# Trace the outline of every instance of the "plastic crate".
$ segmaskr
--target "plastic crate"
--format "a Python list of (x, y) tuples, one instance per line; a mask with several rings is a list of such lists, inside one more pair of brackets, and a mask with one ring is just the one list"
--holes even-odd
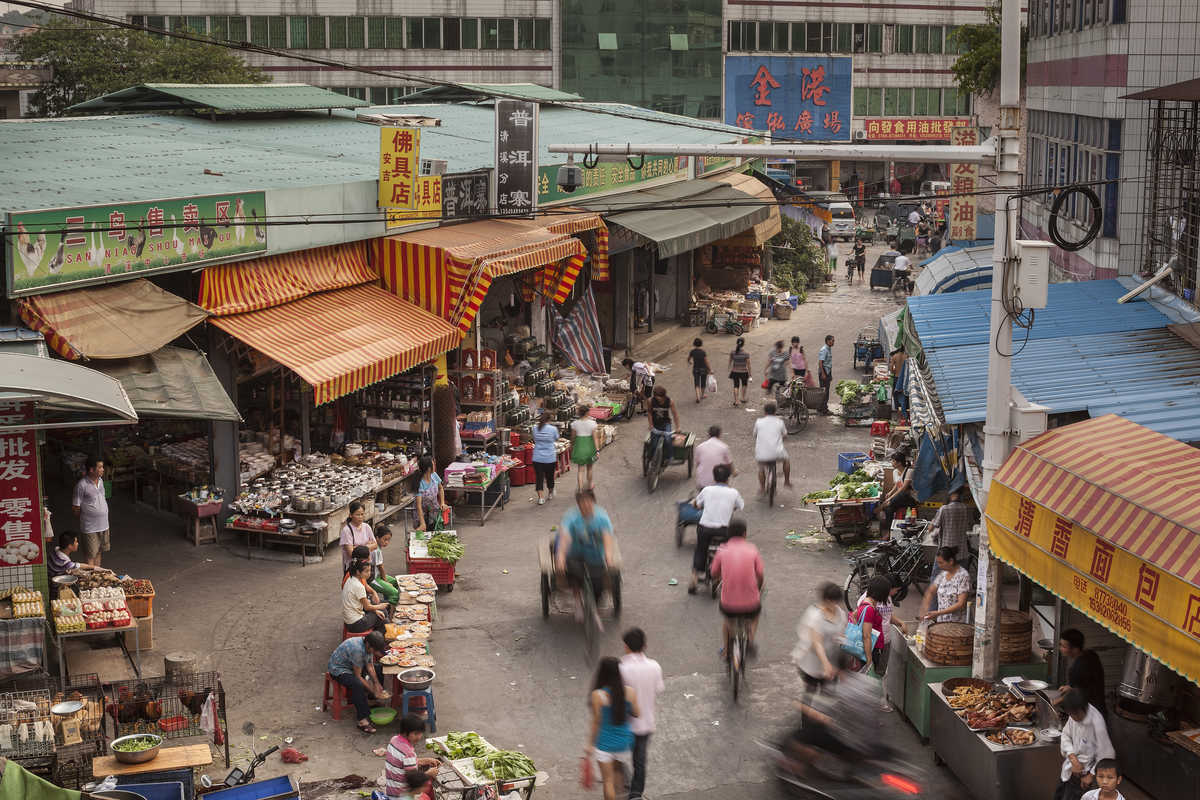
[(838, 472), (850, 474), (854, 472), (858, 466), (868, 460), (868, 454), (859, 452), (844, 452), (837, 455), (838, 463)]
[(140, 783), (118, 784), (117, 788), (135, 793), (142, 796), (147, 800), (184, 800), (184, 790), (182, 782), (158, 782), (154, 783)]
[(262, 780), (239, 786), (207, 793), (203, 796), (209, 800), (263, 800), (267, 798), (299, 798), (300, 794), (289, 776), (280, 776), (273, 778)]
[(455, 565), (442, 559), (436, 558), (415, 558), (409, 557), (407, 561), (409, 574), (426, 573), (430, 574), (439, 586), (453, 586), (455, 579)]

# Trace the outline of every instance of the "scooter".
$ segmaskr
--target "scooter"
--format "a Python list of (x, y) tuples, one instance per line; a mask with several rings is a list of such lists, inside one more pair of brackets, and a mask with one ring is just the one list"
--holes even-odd
[(852, 762), (824, 752), (801, 773), (796, 770), (794, 764), (785, 752), (785, 744), (760, 742), (758, 742), (772, 753), (777, 778), (800, 797), (822, 800), (918, 800), (929, 797), (922, 770), (914, 764), (904, 761), (895, 753), (885, 747), (876, 755), (866, 755)]
[(236, 765), (221, 783), (214, 782), (206, 775), (201, 776), (200, 783), (201, 783), (200, 794), (233, 787), (249, 783), (254, 780), (256, 769), (264, 764), (268, 756), (279, 750), (279, 746), (275, 745), (260, 754), (256, 753), (244, 770)]

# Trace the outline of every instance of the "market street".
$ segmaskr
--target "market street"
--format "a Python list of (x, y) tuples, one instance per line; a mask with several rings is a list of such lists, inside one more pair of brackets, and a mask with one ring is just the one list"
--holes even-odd
[[(798, 680), (790, 659), (797, 619), (823, 580), (844, 580), (843, 548), (832, 543), (794, 544), (785, 538), (790, 530), (803, 535), (820, 520), (799, 505), (800, 496), (827, 485), (839, 452), (868, 449), (867, 430), (843, 427), (839, 417), (816, 417), (807, 429), (789, 440), (795, 489), (781, 490), (774, 510), (759, 502), (751, 469), (753, 412), (730, 407), (724, 361), (734, 342), (731, 336), (703, 336), (722, 388), (717, 396), (696, 405), (684, 357), (697, 328), (681, 328), (655, 338), (653, 350), (672, 350), (663, 363), (672, 367), (660, 380), (675, 398), (684, 428), (699, 435), (718, 422), (742, 472), (733, 482), (746, 495), (750, 536), (765, 555), (768, 596), (760, 630), (761, 653), (750, 669), (744, 701), (734, 706), (717, 652), (720, 623), (716, 603), (705, 594), (686, 595), (693, 532), (678, 551), (674, 544), (675, 500), (687, 498), (691, 485), (684, 466), (669, 466), (655, 495), (647, 495), (639, 464), (645, 417), (618, 424), (616, 441), (602, 452), (596, 469), (597, 495), (614, 520), (624, 562), (624, 615), (606, 626), (601, 652), (620, 655), (620, 631), (635, 624), (647, 631), (649, 654), (661, 662), (667, 681), (651, 746), (647, 793), (653, 797), (715, 798), (742, 788), (770, 798), (777, 789), (762, 748), (755, 743), (790, 722)], [(373, 781), (383, 765), (370, 751), (386, 741), (385, 732), (362, 737), (345, 716), (338, 723), (318, 710), (324, 665), (338, 638), (338, 557), (332, 548), (319, 566), (246, 559), (231, 546), (194, 548), (148, 513), (114, 520), (113, 567), (149, 577), (157, 587), (155, 649), (143, 662), (151, 674), (160, 669), (162, 653), (190, 649), (224, 676), (236, 759), (290, 735), (311, 760), (293, 768), (272, 758), (259, 776), (287, 773), (305, 781), (359, 774)], [(582, 632), (565, 608), (541, 619), (535, 546), (571, 505), (577, 473), (562, 475), (558, 497), (542, 508), (531, 503), (532, 487), (513, 487), (511, 503), (481, 527), (470, 521), (458, 527), (467, 548), (453, 593), (441, 594), (431, 649), (436, 659), (437, 731), (476, 730), (525, 750), (552, 781), (537, 794), (563, 799), (585, 796), (578, 786), (578, 761), (586, 736), (585, 698), (593, 670), (585, 659)], [(757, 410), (763, 359), (774, 340), (799, 335), (812, 363), (825, 332), (836, 335), (834, 381), (851, 377), (852, 343), (858, 330), (897, 306), (889, 294), (856, 284), (830, 295), (816, 293), (787, 321), (768, 321), (746, 335), (755, 374), (750, 395)], [(880, 714), (881, 736), (913, 752), (914, 760), (929, 767), (933, 797), (961, 797), (963, 790), (945, 770), (932, 767), (932, 755), (898, 714)], [(393, 572), (404, 565), (402, 545), (384, 553)], [(910, 598), (898, 613), (911, 618), (917, 601)], [(871, 247), (869, 264), (882, 248)]]

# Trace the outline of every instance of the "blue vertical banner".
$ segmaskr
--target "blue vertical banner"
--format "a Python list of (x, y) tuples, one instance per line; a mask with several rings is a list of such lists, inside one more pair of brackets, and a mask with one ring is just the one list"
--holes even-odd
[(851, 137), (852, 58), (819, 56), (725, 56), (724, 122), (728, 124), (755, 130), (767, 130), (776, 138), (814, 141), (849, 141)]

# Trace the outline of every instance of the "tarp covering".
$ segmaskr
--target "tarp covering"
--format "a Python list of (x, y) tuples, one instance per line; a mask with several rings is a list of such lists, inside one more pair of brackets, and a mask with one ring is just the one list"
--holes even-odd
[(30, 328), (43, 334), (52, 349), (67, 359), (122, 359), (144, 355), (159, 349), (203, 321), (208, 316), (202, 308), (157, 287), (144, 278), (111, 285), (36, 296), (18, 301), (19, 314)]
[(221, 316), (250, 312), (297, 300), (313, 293), (372, 282), (377, 279), (376, 272), (367, 264), (364, 242), (316, 248), (206, 268), (202, 274), (198, 303), (213, 315)]
[(248, 313), (213, 318), (213, 323), (244, 343), (291, 370), (314, 388), (314, 402), (320, 405), (414, 367), (456, 346), (461, 338), (457, 330), (441, 318), (419, 308), (378, 287), (363, 285), (310, 295), (286, 304)]
[[(137, 420), (137, 414), (120, 382), (109, 376), (81, 365), (47, 357), (11, 352), (0, 352), (0, 400), (32, 400), (38, 404), (39, 412), (42, 408), (77, 410), (82, 406), (85, 411), (100, 418), (91, 420), (92, 424), (130, 423)], [(31, 427), (24, 422), (11, 422), (0, 416), (0, 430), (17, 429)]]
[(238, 422), (241, 418), (236, 407), (221, 385), (204, 355), (196, 351), (167, 346), (148, 355), (126, 360), (96, 363), (93, 367), (120, 381), (139, 416), (173, 417)]
[(1195, 487), (1200, 484), (1200, 451), (1118, 416), (1108, 415), (1051, 430), (1016, 447), (993, 479), (985, 513), (992, 552), (1116, 634), (1193, 682), (1200, 682), (1200, 508), (1195, 499)]

